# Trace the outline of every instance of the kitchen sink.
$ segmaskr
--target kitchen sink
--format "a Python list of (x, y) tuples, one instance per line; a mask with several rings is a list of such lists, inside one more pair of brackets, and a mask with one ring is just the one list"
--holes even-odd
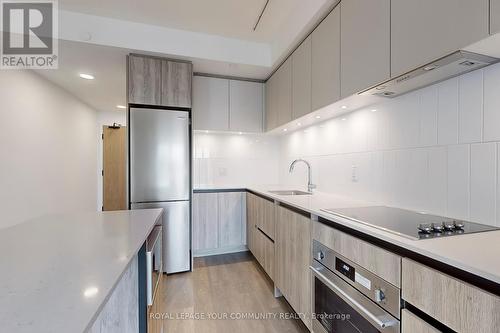
[(269, 191), (269, 192), (274, 194), (286, 196), (303, 195), (310, 195), (313, 193), (309, 192), (296, 190), (278, 190), (274, 191)]

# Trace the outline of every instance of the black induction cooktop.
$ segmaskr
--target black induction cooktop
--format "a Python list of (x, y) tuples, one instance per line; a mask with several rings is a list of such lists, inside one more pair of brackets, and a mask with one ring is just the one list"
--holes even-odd
[(492, 226), (434, 215), (391, 207), (381, 206), (368, 206), (366, 207), (344, 208), (324, 209), (324, 211), (329, 213), (386, 231), (395, 234), (412, 239), (417, 240), (443, 237), (489, 231), (500, 230), (500, 228)]

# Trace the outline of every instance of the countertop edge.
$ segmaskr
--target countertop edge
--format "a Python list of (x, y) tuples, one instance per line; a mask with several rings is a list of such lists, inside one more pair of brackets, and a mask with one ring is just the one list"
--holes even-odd
[(129, 258), (127, 263), (122, 271), (101, 303), (96, 310), (90, 321), (84, 329), (83, 332), (87, 332), (92, 326), (107, 303), (115, 290), (118, 284), (133, 261), (134, 258), (138, 253), (142, 246), (162, 215), (163, 208), (160, 208), (158, 214), (156, 218), (154, 223), (149, 227), (146, 233), (146, 237), (143, 242), (139, 244), (139, 245), (134, 251), (135, 254)]

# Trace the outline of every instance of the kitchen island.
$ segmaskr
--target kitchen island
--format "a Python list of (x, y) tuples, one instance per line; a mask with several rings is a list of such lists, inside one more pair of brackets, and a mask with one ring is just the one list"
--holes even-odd
[[(41, 217), (12, 227), (0, 230), (0, 323), (1, 331), (14, 333), (35, 332), (92, 332), (96, 331), (117, 332), (137, 332), (139, 327), (138, 284), (138, 253), (155, 224), (161, 223), (161, 209), (142, 210), (109, 212), (95, 212)], [(116, 319), (124, 317), (126, 321)]]

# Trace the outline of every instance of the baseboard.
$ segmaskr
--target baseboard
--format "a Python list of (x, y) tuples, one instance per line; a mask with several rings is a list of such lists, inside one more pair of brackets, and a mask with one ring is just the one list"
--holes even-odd
[(234, 253), (248, 251), (248, 247), (245, 245), (238, 245), (240, 246), (235, 246), (220, 248), (215, 249), (203, 250), (194, 251), (193, 253), (193, 257), (202, 257), (216, 255)]

